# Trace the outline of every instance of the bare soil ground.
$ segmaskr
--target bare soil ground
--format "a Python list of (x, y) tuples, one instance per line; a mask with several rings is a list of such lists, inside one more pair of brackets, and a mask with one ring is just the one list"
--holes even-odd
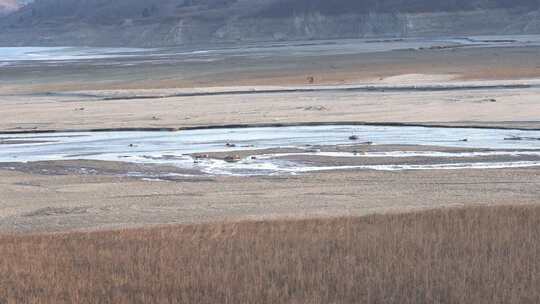
[[(510, 89), (408, 92), (332, 92), (236, 94), (213, 96), (177, 97), (158, 99), (131, 98), (138, 95), (165, 95), (176, 92), (199, 90), (205, 91), (250, 90), (263, 88), (301, 86), (316, 87), (322, 85), (340, 86), (345, 84), (384, 85), (391, 87), (402, 85), (446, 85), (460, 83), (465, 85), (538, 82), (540, 75), (540, 53), (537, 47), (500, 48), (400, 51), (368, 54), (269, 58), (257, 59), (242, 57), (209, 63), (142, 64), (133, 67), (113, 65), (40, 66), (6, 67), (0, 73), (0, 131), (85, 129), (102, 128), (177, 128), (207, 125), (346, 121), (380, 122), (439, 123), (458, 125), (500, 125), (516, 127), (539, 128), (540, 107), (536, 106), (540, 88)], [(130, 96), (124, 99), (104, 100), (95, 96), (107, 97)]]
[(241, 95), (186, 97), (178, 97), (159, 99), (141, 99), (97, 101), (92, 99), (65, 97), (32, 97), (25, 96), (5, 97), (0, 103), (0, 107), (3, 117), (0, 123), (0, 131), (54, 130), (109, 128), (177, 128), (212, 125), (235, 124), (284, 123), (313, 122), (391, 122), (460, 125), (498, 126), (534, 128), (540, 128), (540, 109), (537, 105), (540, 89), (527, 89), (501, 90), (493, 89), (482, 91), (469, 91), (397, 93), (351, 93), (347, 92), (260, 94), (247, 96)]
[[(168, 63), (121, 67), (117, 65), (33, 66), (3, 68), (0, 72), (0, 131), (20, 131), (113, 128), (177, 128), (209, 125), (320, 122), (387, 122), (532, 128), (540, 128), (539, 88), (433, 91), (393, 92), (388, 91), (364, 92), (329, 91), (325, 92), (236, 94), (148, 99), (130, 97), (140, 94), (161, 95), (184, 91), (221, 91), (241, 88), (247, 90), (279, 86), (283, 87), (357, 84), (394, 86), (407, 85), (456, 85), (537, 83), (540, 76), (540, 53), (538, 47), (514, 47), (510, 48), (455, 49), (413, 51), (408, 50), (369, 54), (266, 58), (262, 59), (238, 58), (208, 63)], [(24, 171), (0, 170), (0, 231), (64, 231), (139, 226), (168, 223), (187, 223), (216, 220), (259, 219), (286, 217), (332, 216), (426, 208), (457, 204), (485, 204), (538, 203), (539, 169), (479, 170), (387, 173), (377, 172), (338, 172), (267, 178), (191, 178), (161, 182), (114, 176), (115, 172), (139, 169), (121, 164), (99, 163), (76, 163), (67, 165), (49, 164), (29, 164)], [(109, 172), (106, 174), (92, 173), (91, 168)], [(127, 96), (108, 101), (102, 98)]]
[(0, 232), (49, 232), (136, 227), (177, 223), (194, 223), (218, 221), (233, 221), (249, 219), (304, 218), (315, 217), (354, 216), (376, 213), (397, 212), (451, 206), (518, 204), (536, 204), (540, 195), (540, 171), (534, 168), (526, 169), (386, 172), (362, 171), (325, 172), (294, 176), (254, 177), (177, 177), (167, 181), (153, 181), (122, 177), (114, 174), (114, 168), (122, 164), (93, 163), (65, 164), (64, 167), (107, 169), (110, 175), (91, 174), (89, 169), (83, 174), (79, 171), (70, 173), (65, 171), (54, 174), (55, 164), (46, 163), (33, 166), (37, 169), (30, 173), (0, 170)]

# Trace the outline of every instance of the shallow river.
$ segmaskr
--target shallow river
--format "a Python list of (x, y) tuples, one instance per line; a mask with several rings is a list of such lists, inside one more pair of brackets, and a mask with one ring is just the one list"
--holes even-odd
[[(309, 126), (195, 130), (171, 132), (95, 132), (10, 135), (0, 135), (0, 163), (11, 163), (64, 160), (94, 160), (171, 165), (187, 169), (196, 169), (208, 174), (251, 175), (283, 173), (295, 173), (324, 170), (343, 169), (398, 170), (530, 167), (540, 166), (540, 131), (458, 128), (403, 127), (393, 126), (360, 126), (341, 125), (337, 126)], [(310, 157), (384, 158), (399, 159), (419, 157), (440, 159), (437, 163), (421, 164), (397, 164), (341, 166), (315, 165), (303, 162), (296, 162), (285, 159), (290, 155)], [(227, 155), (235, 155), (238, 151), (275, 149), (280, 148), (297, 148), (294, 154), (278, 152), (240, 159), (229, 162), (218, 159), (204, 159), (196, 160), (190, 155), (197, 154), (222, 152)], [(314, 147), (358, 145), (367, 142), (373, 147), (391, 145), (409, 145), (398, 150), (359, 153), (341, 152), (322, 152)], [(515, 161), (494, 162), (474, 161), (445, 163), (444, 159), (499, 157), (516, 157)], [(424, 147), (421, 152), (413, 147), (420, 146), (463, 148), (459, 151), (441, 151)], [(530, 157), (524, 162), (519, 156)]]
[(83, 63), (132, 66), (133, 65), (146, 64), (150, 61), (156, 63), (184, 61), (191, 62), (210, 62), (238, 57), (255, 58), (290, 56), (304, 57), (313, 55), (317, 56), (326, 55), (370, 53), (386, 52), (395, 50), (416, 49), (435, 47), (512, 47), (535, 46), (540, 45), (540, 35), (514, 35), (510, 36), (480, 36), (458, 37), (422, 38), (390, 39), (351, 39), (266, 43), (215, 46), (211, 48), (198, 48), (194, 49), (179, 47), (149, 48), (114, 48), (92, 47), (0, 47), (0, 66), (27, 65), (63, 65)]

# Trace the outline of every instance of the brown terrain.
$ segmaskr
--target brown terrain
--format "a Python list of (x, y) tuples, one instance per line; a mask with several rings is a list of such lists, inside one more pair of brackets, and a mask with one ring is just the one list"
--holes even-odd
[[(0, 125), (2, 131), (85, 129), (106, 128), (177, 128), (199, 126), (233, 124), (320, 122), (373, 122), (442, 123), (458, 125), (505, 125), (517, 127), (538, 128), (539, 107), (536, 103), (540, 91), (540, 87), (509, 89), (486, 89), (438, 91), (429, 90), (396, 92), (384, 89), (400, 86), (460, 85), (464, 86), (536, 84), (540, 73), (540, 61), (537, 47), (514, 47), (510, 48), (495, 48), (410, 51), (397, 51), (367, 54), (264, 59), (259, 62), (249, 58), (230, 59), (209, 63), (190, 63), (139, 65), (134, 67), (78, 66), (36, 68), (36, 66), (7, 68), (0, 72), (0, 87), (2, 119)], [(336, 87), (335, 91), (298, 93), (290, 92), (264, 92), (305, 88), (317, 89), (322, 86)], [(382, 86), (378, 92), (340, 90), (343, 84), (358, 86)], [(136, 99), (137, 96), (173, 96), (166, 98)], [(175, 95), (195, 92), (200, 96), (173, 97)], [(234, 91), (248, 91), (259, 90), (256, 94), (235, 94)], [(203, 92), (222, 94), (206, 97)]]
[(489, 208), (469, 207), (405, 214), (319, 220), (228, 223), (178, 226), (107, 232), (22, 236), (0, 236), (0, 299), (5, 303), (290, 303), (510, 303), (536, 303), (540, 300), (539, 251), (540, 208), (535, 206)]
[[(535, 85), (540, 69), (540, 59), (536, 47), (513, 48), (429, 50), (318, 57), (301, 58), (293, 70), (289, 57), (266, 59), (258, 64), (239, 56), (238, 63), (190, 64), (126, 67), (58, 67), (54, 68), (14, 67), (9, 75), (3, 75), (1, 110), (0, 130), (10, 132), (42, 130), (83, 130), (107, 128), (176, 128), (236, 124), (335, 122), (381, 122), (533, 128), (540, 128), (538, 99), (540, 91)], [(427, 208), (458, 204), (508, 204), (510, 199), (517, 203), (535, 203), (539, 194), (538, 169), (475, 170), (389, 173), (360, 171), (309, 174), (297, 176), (238, 178), (213, 177), (165, 182), (148, 181), (118, 176), (130, 170), (104, 170), (125, 165), (99, 163), (68, 164), (68, 168), (88, 167), (95, 169), (91, 175), (82, 175), (78, 169), (66, 170), (65, 165), (53, 163), (33, 164), (12, 170), (0, 169), (0, 229), (7, 231), (54, 231), (206, 221), (214, 219), (223, 220), (313, 216), (360, 215), (375, 211)], [(339, 74), (345, 84), (394, 87), (427, 86), (423, 91), (343, 91), (336, 80)], [(256, 92), (252, 94), (237, 94), (233, 91), (306, 88), (320, 88), (318, 81), (338, 90), (307, 92)], [(466, 89), (480, 85), (510, 85), (532, 84), (531, 88), (502, 88)], [(160, 98), (171, 94), (219, 92), (219, 94)], [(430, 86), (464, 86), (464, 89), (433, 91)], [(140, 75), (149, 81), (137, 82), (128, 78)], [(313, 75), (316, 84), (305, 84), (307, 75)], [(227, 68), (231, 70), (227, 81), (222, 73)], [(205, 76), (208, 84), (201, 84), (199, 80)], [(283, 79), (296, 79), (287, 85)], [(130, 69), (142, 70), (134, 75)], [(156, 97), (137, 99), (136, 96)], [(244, 88), (249, 83), (258, 85)]]
[[(459, 303), (538, 303), (538, 272), (540, 172), (537, 168), (379, 172), (363, 170), (349, 170), (292, 175), (257, 177), (193, 176), (158, 181), (125, 176), (125, 172), (140, 170), (159, 171), (158, 167), (144, 168), (122, 163), (75, 161), (1, 165), (0, 174), (0, 256), (0, 273), (0, 303), (38, 302), (43, 303), (216, 303)], [(5, 132), (50, 131), (130, 128), (178, 128), (238, 124), (284, 124), (326, 122), (365, 122), (440, 125), (510, 127), (540, 129), (540, 86), (540, 53), (537, 47), (429, 50), (311, 57), (307, 58), (243, 59), (205, 64), (183, 63), (129, 67), (105, 66), (10, 67), (0, 71), (0, 131)], [(343, 86), (381, 86), (377, 91), (345, 91)], [(461, 89), (433, 90), (433, 86), (461, 86)]]

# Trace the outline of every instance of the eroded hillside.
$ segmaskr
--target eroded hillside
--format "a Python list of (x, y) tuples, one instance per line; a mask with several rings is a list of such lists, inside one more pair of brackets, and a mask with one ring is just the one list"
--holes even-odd
[(114, 45), (153, 46), (199, 44), (222, 42), (288, 40), (370, 37), (386, 36), (399, 37), (404, 36), (490, 34), (520, 34), (540, 32), (539, 0), (477, 0), (473, 1), (459, 0), (454, 1), (408, 0), (338, 0), (334, 1), (314, 0), (122, 0), (114, 1), (92, 0), (39, 0), (0, 20), (0, 45)]

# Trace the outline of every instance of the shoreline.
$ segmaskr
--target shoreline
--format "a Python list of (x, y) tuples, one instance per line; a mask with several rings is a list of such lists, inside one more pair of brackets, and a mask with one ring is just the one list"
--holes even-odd
[[(501, 47), (497, 48), (467, 48), (413, 51), (405, 50), (371, 54), (296, 56), (291, 55), (261, 58), (237, 57), (214, 62), (167, 62), (147, 63), (136, 66), (116, 66), (105, 63), (59, 66), (13, 67), (0, 74), (0, 111), (4, 115), (0, 125), (0, 135), (93, 132), (173, 131), (229, 128), (233, 129), (275, 127), (351, 125), (488, 129), (540, 131), (538, 100), (540, 93), (540, 47)], [(115, 163), (66, 162), (29, 164), (23, 171), (0, 169), (0, 231), (71, 231), (78, 229), (120, 228), (185, 223), (275, 219), (295, 217), (313, 218), (337, 216), (360, 216), (376, 210), (384, 213), (415, 208), (435, 208), (460, 205), (538, 204), (540, 195), (540, 170), (536, 168), (483, 169), (386, 172), (376, 171), (359, 171), (317, 172), (292, 176), (244, 177), (177, 177), (165, 182), (122, 176), (124, 172), (145, 171), (141, 166)], [(321, 158), (314, 161), (330, 165), (358, 160)], [(455, 86), (453, 90), (425, 91), (436, 87)], [(170, 168), (152, 168), (148, 172), (157, 174)], [(506, 88), (499, 85), (533, 85)], [(360, 91), (346, 91), (349, 87), (360, 87)], [(397, 86), (399, 91), (382, 91)], [(302, 88), (309, 91), (290, 92)]]
[[(188, 127), (169, 128), (165, 127), (147, 128), (108, 128), (86, 129), (45, 130), (0, 131), (0, 135), (35, 134), (73, 133), (96, 133), (119, 132), (171, 132), (186, 131), (205, 130), (228, 129), (265, 128), (297, 127), (320, 126), (337, 126), (341, 125), (360, 126), (377, 126), (400, 127), (448, 128), (467, 129), (517, 130), (518, 131), (540, 131), (540, 127), (523, 128), (515, 127), (507, 127), (500, 125), (483, 125), (480, 123), (461, 123), (457, 122), (439, 123), (413, 123), (391, 122), (377, 122), (338, 121), (334, 122), (309, 122), (287, 123), (264, 123), (242, 124), (223, 124), (207, 125)], [(531, 123), (535, 124), (540, 122), (492, 122), (496, 124), (515, 123)]]

